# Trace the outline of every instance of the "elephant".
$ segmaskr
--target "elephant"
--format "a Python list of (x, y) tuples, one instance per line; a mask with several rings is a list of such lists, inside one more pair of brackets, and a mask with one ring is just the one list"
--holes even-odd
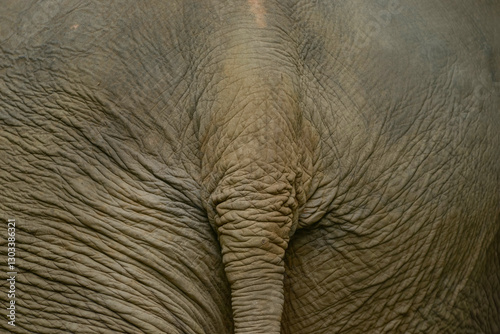
[(128, 0), (98, 2), (65, 0), (23, 1), (5, 0), (0, 15), (0, 163), (2, 231), (1, 248), (8, 256), (7, 280), (2, 282), (3, 331), (22, 333), (500, 333), (500, 315), (500, 5), (499, 1), (419, 0), (288, 1), (284, 0), (208, 1), (182, 0), (137, 2)]

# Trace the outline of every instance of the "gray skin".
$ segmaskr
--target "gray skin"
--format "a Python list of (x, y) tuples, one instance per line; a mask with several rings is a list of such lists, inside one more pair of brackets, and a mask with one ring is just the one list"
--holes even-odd
[[(496, 1), (433, 0), (273, 1), (118, 1), (112, 2), (34, 1), (3, 1), (0, 13), (0, 211), (3, 219), (16, 218), (16, 328), (1, 320), (1, 329), (22, 333), (500, 333), (500, 303), (500, 3)], [(0, 300), (7, 306), (7, 284), (3, 279)], [(5, 228), (0, 239), (2, 252), (7, 248)]]

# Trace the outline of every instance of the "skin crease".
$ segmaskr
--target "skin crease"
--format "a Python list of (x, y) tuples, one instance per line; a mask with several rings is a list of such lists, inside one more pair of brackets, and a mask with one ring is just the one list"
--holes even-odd
[[(0, 13), (0, 171), (2, 219), (16, 218), (16, 328), (0, 321), (2, 330), (18, 333), (494, 333), (500, 332), (500, 113), (500, 5), (494, 1), (370, 1), (186, 1), (152, 2), (112, 1), (101, 4), (49, 0), (28, 2), (6, 1)], [(2, 306), (8, 302), (6, 293), (1, 293)], [(8, 242), (0, 237), (2, 250)]]

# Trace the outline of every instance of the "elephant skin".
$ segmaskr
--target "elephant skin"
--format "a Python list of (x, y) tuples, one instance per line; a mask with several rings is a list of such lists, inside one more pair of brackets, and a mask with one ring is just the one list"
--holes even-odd
[[(500, 333), (500, 5), (499, 1), (429, 0), (278, 1), (260, 0), (236, 1), (25, 1), (3, 0), (0, 13), (0, 183), (0, 211), (4, 220), (15, 219), (15, 327), (4, 318), (1, 329), (17, 333)], [(2, 305), (9, 305), (9, 282), (4, 281), (1, 295)], [(6, 227), (0, 239), (3, 252), (8, 246)]]

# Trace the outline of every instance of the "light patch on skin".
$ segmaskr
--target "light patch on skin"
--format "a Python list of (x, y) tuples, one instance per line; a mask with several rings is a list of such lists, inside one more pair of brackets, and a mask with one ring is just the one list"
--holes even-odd
[(266, 12), (261, 0), (248, 0), (248, 2), (250, 6), (250, 11), (254, 14), (256, 23), (259, 28), (263, 28), (267, 26), (266, 19), (265, 21), (265, 16)]

